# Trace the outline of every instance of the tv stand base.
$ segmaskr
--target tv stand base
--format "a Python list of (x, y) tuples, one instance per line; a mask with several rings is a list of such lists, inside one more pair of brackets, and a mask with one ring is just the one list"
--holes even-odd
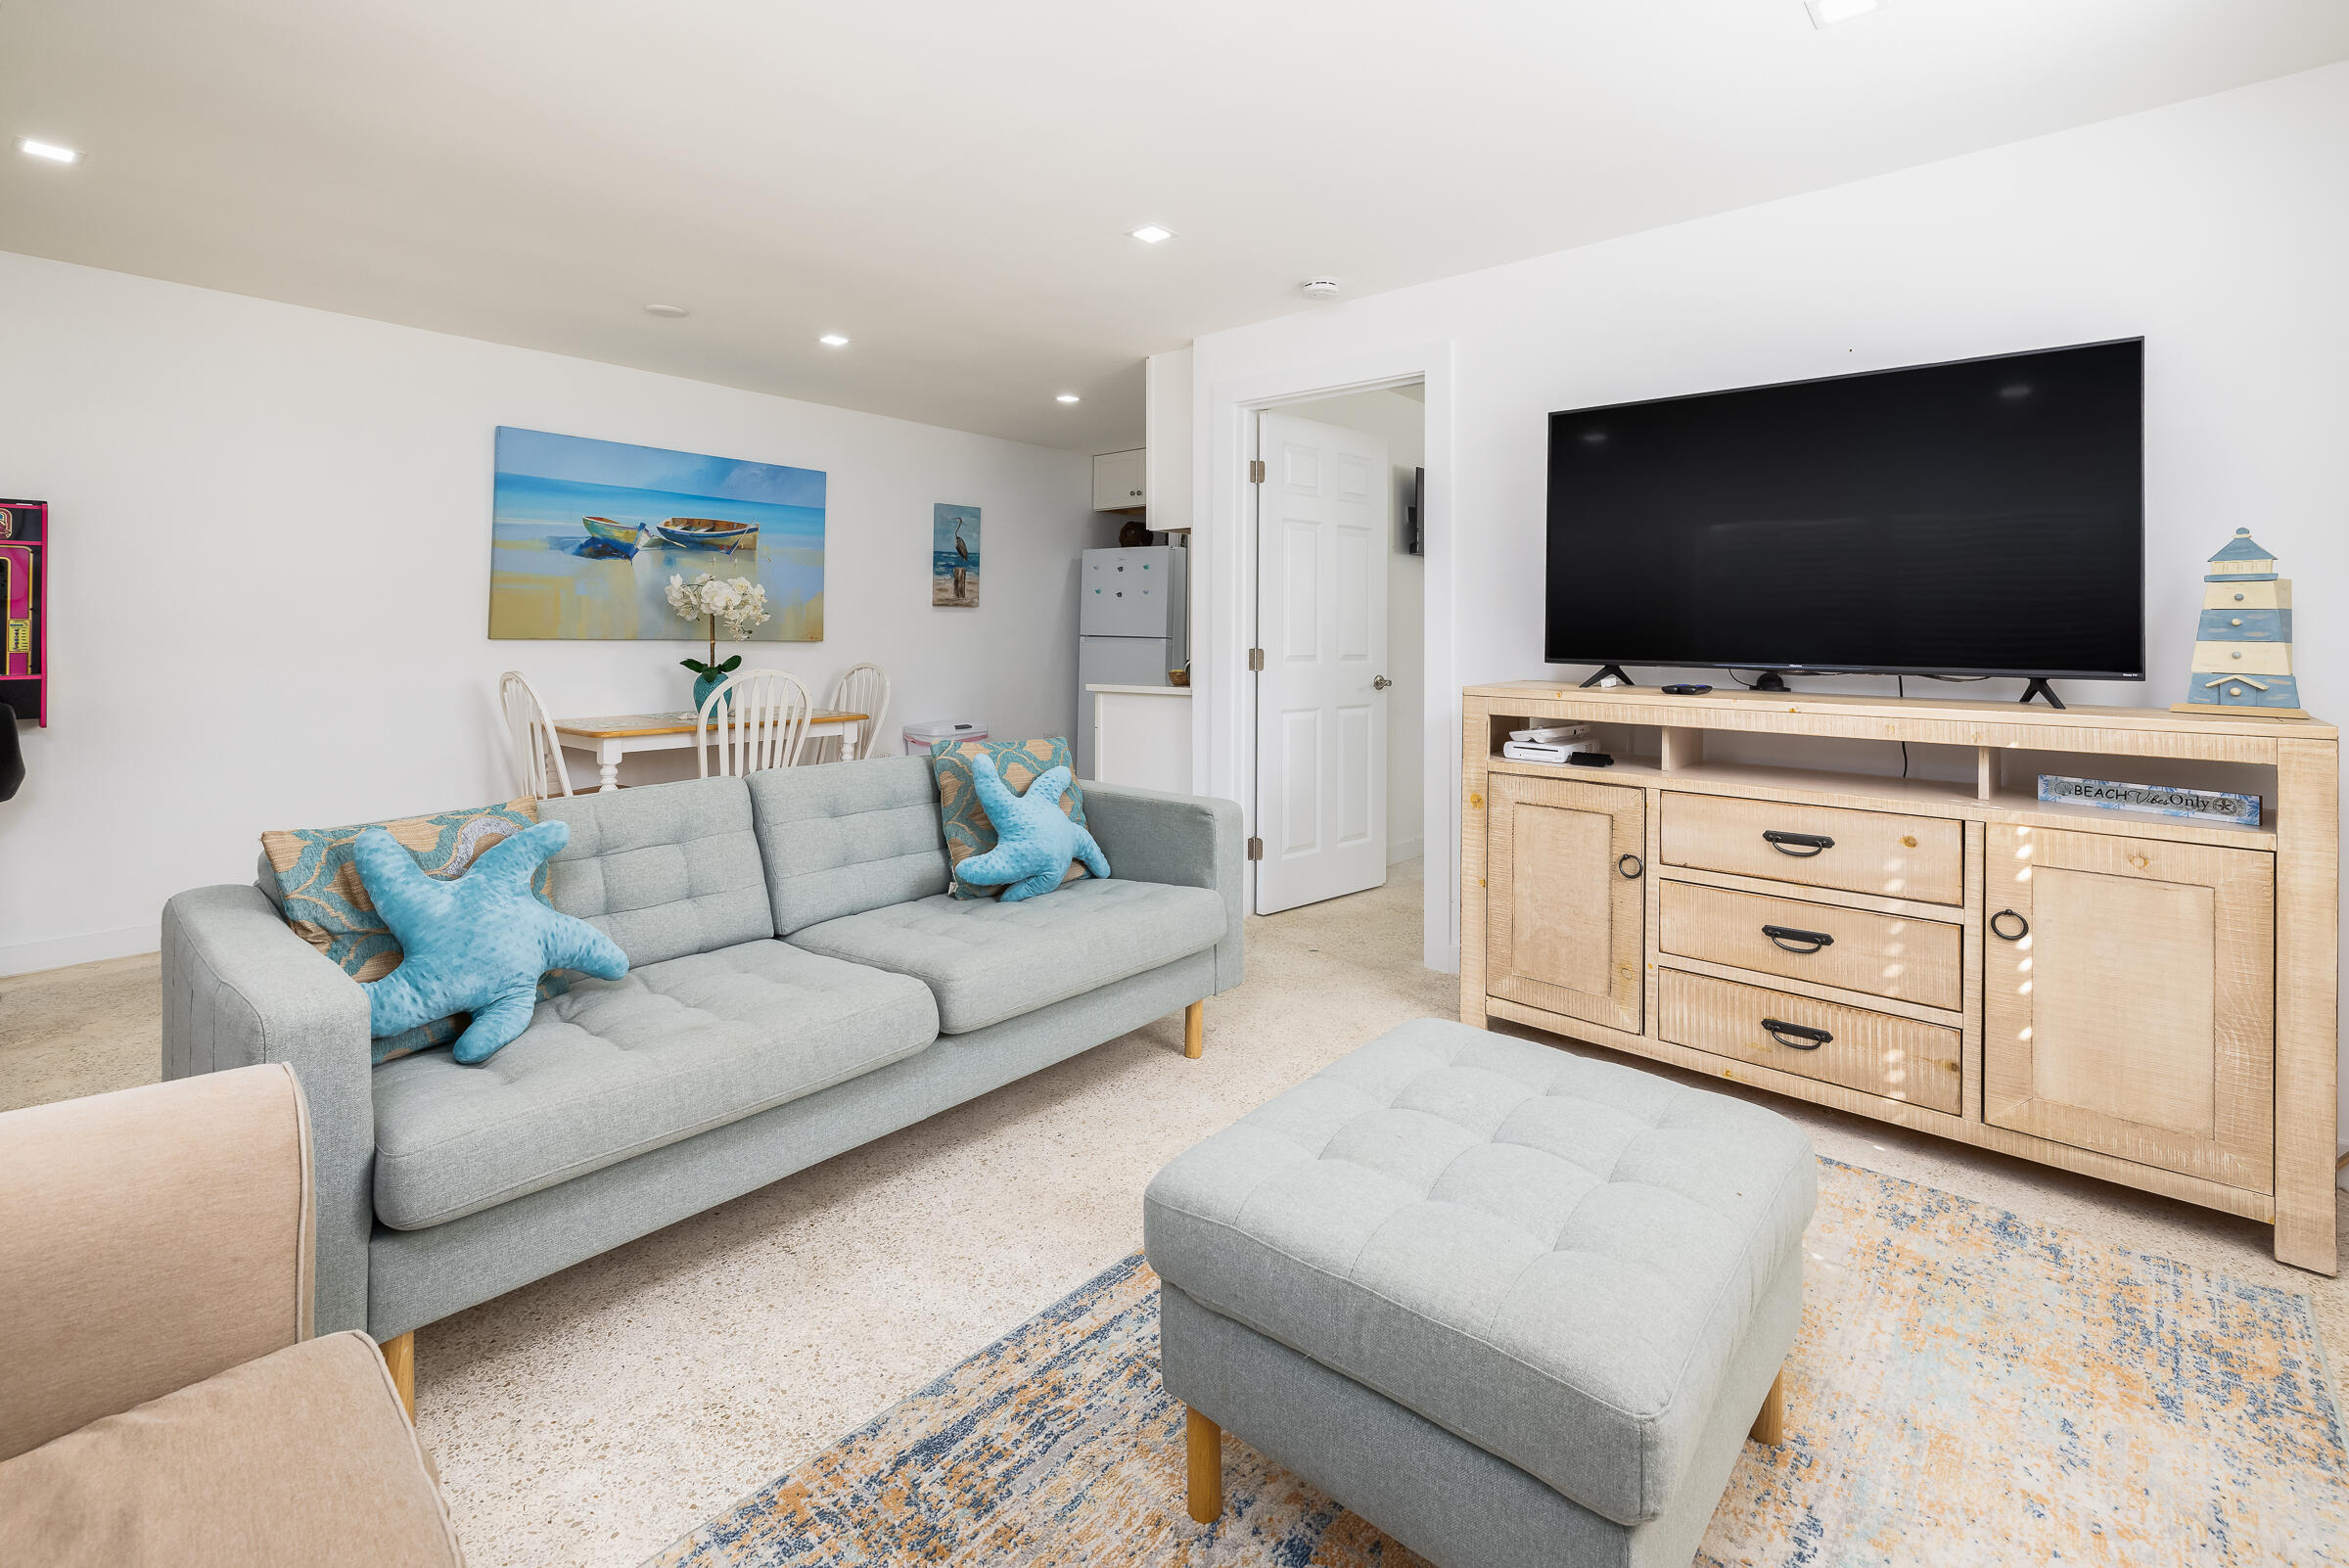
[(2066, 706), (2055, 693), (2046, 677), (2031, 677), (2024, 691), (2017, 700), (2020, 704), (2029, 704), (2036, 697), (2044, 697), (2050, 706), (2058, 710), (2065, 710)]
[(1791, 690), (1780, 673), (1774, 670), (1764, 670), (1759, 672), (1750, 689), (1757, 691), (1785, 693)]
[(1610, 675), (1622, 684), (1628, 686), (1632, 684), (1631, 676), (1618, 665), (1609, 664), (1602, 667), (1579, 684), (1583, 688), (1589, 688), (1597, 686)]

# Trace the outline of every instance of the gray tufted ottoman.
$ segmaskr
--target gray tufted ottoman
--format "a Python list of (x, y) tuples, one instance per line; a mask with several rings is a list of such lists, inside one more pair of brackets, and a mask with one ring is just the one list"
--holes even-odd
[(1816, 1162), (1805, 1135), (1784, 1118), (1745, 1102), (1451, 1022), (1424, 1019), (1395, 1029), (1174, 1160), (1145, 1192), (1146, 1254), (1161, 1278), (1165, 1386), (1189, 1407), (1191, 1513), (1205, 1522), (1221, 1514), (1221, 1428), (1225, 1427), (1445, 1568), (1688, 1564), (1747, 1436), (1776, 1443), (1782, 1411), (1777, 1376), (1801, 1316), (1801, 1236), (1816, 1204)]

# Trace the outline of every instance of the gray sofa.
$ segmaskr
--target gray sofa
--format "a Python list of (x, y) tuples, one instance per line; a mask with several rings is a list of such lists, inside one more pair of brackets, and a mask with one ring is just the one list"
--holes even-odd
[(357, 984), (287, 927), (262, 884), (199, 888), (171, 899), (162, 916), (163, 1077), (173, 1079), (263, 1062), (290, 1063), (307, 1093), (315, 1142), (317, 1332), (359, 1328), (388, 1341), (878, 1137), (1238, 985), (1242, 977), (1240, 814), (1229, 802), (1087, 783), (1084, 810), (1115, 873), (1018, 903), (952, 899), (932, 767), (918, 756), (779, 770), (546, 801), (541, 815), (572, 823), (571, 844), (552, 864), (552, 902), (599, 927), (627, 953), (632, 969), (621, 982), (584, 981), (538, 1006), (530, 1030), (484, 1064), (464, 1067), (438, 1049), (370, 1067), (368, 1005)]

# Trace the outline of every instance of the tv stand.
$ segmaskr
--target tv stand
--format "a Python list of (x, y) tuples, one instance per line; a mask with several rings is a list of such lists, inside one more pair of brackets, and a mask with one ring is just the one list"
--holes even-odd
[(2047, 677), (2031, 677), (2024, 691), (2016, 701), (2023, 704), (2030, 704), (2035, 697), (2044, 697), (2050, 706), (2057, 710), (2065, 710), (2066, 706), (2051, 688)]
[[(2280, 1261), (2326, 1275), (2337, 1270), (2334, 1177), (2339, 948), (2339, 737), (2333, 726), (2242, 710), (2191, 715), (2096, 706), (1730, 690), (1666, 698), (1651, 688), (1582, 690), (1559, 680), (1473, 686), (1463, 693), (1460, 870), (1461, 1019), (1525, 1027), (2267, 1223)], [(2262, 797), (2258, 826), (2130, 812), (2037, 798), (2042, 773), (2145, 780)], [(1599, 772), (1504, 757), (1513, 730), (1580, 722), (1616, 764)], [(1899, 777), (1893, 743), (1906, 743), (1922, 767)]]
[(1780, 673), (1774, 670), (1762, 670), (1750, 688), (1756, 691), (1784, 693), (1791, 690)]
[(1630, 676), (1619, 665), (1608, 664), (1602, 667), (1579, 684), (1584, 689), (1596, 687), (1610, 675), (1625, 686), (1633, 684)]

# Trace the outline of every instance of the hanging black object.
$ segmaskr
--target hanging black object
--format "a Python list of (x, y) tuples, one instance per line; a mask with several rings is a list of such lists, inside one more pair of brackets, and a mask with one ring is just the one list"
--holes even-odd
[(5, 704), (0, 704), (0, 803), (11, 799), (23, 782), (24, 771), (14, 709)]

